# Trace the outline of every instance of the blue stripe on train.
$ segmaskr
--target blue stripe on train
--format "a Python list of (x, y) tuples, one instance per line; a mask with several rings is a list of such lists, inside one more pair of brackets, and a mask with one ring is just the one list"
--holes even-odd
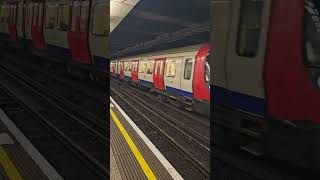
[(153, 83), (151, 82), (139, 79), (139, 84), (143, 85), (141, 86), (150, 87), (148, 88), (153, 87)]
[[(69, 49), (53, 45), (47, 44), (47, 46), (48, 52), (50, 56), (58, 57), (71, 59), (71, 53)], [(108, 59), (101, 57), (97, 56), (93, 56), (93, 62), (95, 67), (96, 67), (101, 71), (105, 72), (107, 68), (107, 63)]]
[(47, 44), (48, 53), (50, 56), (64, 58), (69, 58), (67, 59), (71, 58), (71, 53), (69, 49), (67, 48), (57, 46), (53, 45)]
[(101, 71), (105, 72), (107, 69), (107, 65), (108, 59), (106, 58), (101, 57), (97, 56), (94, 56), (93, 59), (94, 66), (95, 66)]
[(173, 94), (181, 96), (189, 97), (191, 98), (193, 97), (193, 93), (187, 92), (188, 91), (183, 91), (183, 90), (167, 86), (166, 87), (166, 91)]
[(126, 81), (131, 81), (131, 77), (125, 75), (124, 78)]
[(266, 103), (264, 99), (236, 92), (223, 88), (216, 86), (212, 86), (214, 87), (211, 87), (213, 94), (212, 92), (213, 103), (219, 105), (223, 105), (227, 107), (238, 109), (249, 112), (265, 116), (266, 112), (265, 113), (266, 107)]

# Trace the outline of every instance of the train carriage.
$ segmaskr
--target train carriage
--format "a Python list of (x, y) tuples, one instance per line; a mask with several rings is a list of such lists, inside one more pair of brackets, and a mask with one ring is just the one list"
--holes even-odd
[[(111, 67), (110, 72), (114, 74), (115, 73), (122, 79), (130, 80), (133, 83), (143, 87), (148, 88), (152, 91), (157, 92), (167, 97), (171, 97), (184, 104), (192, 107), (197, 111), (203, 114), (209, 114), (210, 90), (209, 86), (210, 74), (210, 70), (208, 62), (208, 56), (210, 48), (208, 44), (200, 44), (191, 46), (173, 49), (152, 53), (139, 55), (130, 57), (126, 57), (122, 59), (116, 59), (111, 61)], [(131, 75), (129, 75), (129, 67), (131, 67)], [(113, 69), (117, 69), (117, 72)], [(117, 68), (115, 66), (117, 63)]]
[(318, 168), (320, 164), (320, 157), (318, 152), (320, 148), (320, 133), (319, 129), (320, 115), (318, 108), (320, 104), (319, 75), (319, 19), (320, 4), (318, 0), (263, 0), (259, 1), (251, 0), (231, 0), (222, 2), (217, 0), (211, 2), (213, 27), (212, 42), (216, 45), (211, 64), (215, 69), (213, 78), (211, 83), (213, 91), (214, 115), (214, 130), (215, 143), (224, 146), (237, 147), (258, 156), (265, 155), (292, 163), (292, 164), (309, 168)]
[(0, 5), (0, 31), (1, 35), (6, 36), (10, 35), (13, 44), (16, 45), (23, 42), (29, 47), (40, 52), (45, 56), (55, 57), (62, 60), (68, 60), (72, 59), (82, 64), (95, 65), (100, 71), (105, 71), (107, 67), (107, 62), (109, 47), (108, 37), (109, 33), (109, 5), (106, 0), (61, 0), (63, 1), (51, 0), (46, 1), (40, 0), (22, 0), (20, 1), (3, 1)]

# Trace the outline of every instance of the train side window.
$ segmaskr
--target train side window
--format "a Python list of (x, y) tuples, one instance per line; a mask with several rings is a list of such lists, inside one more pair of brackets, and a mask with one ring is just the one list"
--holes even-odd
[(58, 12), (58, 30), (63, 31), (68, 31), (69, 29), (69, 24), (70, 26), (69, 21), (70, 11), (70, 7), (69, 5), (61, 4), (63, 5), (59, 5)]
[(148, 74), (152, 74), (153, 73), (154, 63), (153, 61), (149, 61), (147, 64), (147, 69), (146, 73)]
[(84, 1), (83, 3), (82, 1), (81, 8), (81, 14), (80, 18), (81, 16), (80, 20), (81, 24), (80, 22), (80, 32), (87, 32), (88, 28), (88, 22), (89, 18), (88, 20), (89, 14), (89, 3), (88, 1)]
[(141, 62), (139, 68), (139, 73), (145, 73), (146, 67), (146, 65), (147, 67), (146, 62)]
[(184, 79), (188, 80), (192, 79), (191, 78), (193, 63), (193, 59), (191, 58), (189, 58), (185, 60), (184, 76)]
[(240, 19), (238, 27), (237, 51), (238, 56), (251, 57), (255, 57), (256, 54), (258, 49), (259, 40), (261, 28), (262, 16), (263, 6), (264, 0), (241, 0), (240, 15)]
[(124, 71), (128, 71), (128, 65), (129, 67), (128, 62), (124, 62), (124, 68), (125, 66)]
[(131, 71), (132, 67), (132, 63), (130, 62), (128, 62), (128, 69), (129, 67), (128, 71)]
[(172, 62), (168, 62), (166, 66), (166, 77), (170, 77), (174, 78), (176, 73), (176, 64), (173, 60)]
[(46, 12), (45, 27), (47, 29), (54, 29), (56, 28), (57, 16), (57, 7), (55, 6), (46, 6)]
[(159, 75), (163, 75), (164, 61), (160, 61), (160, 66)]
[(109, 28), (108, 19), (107, 17), (109, 16), (107, 9), (107, 4), (96, 4), (94, 7), (93, 12), (92, 29), (92, 33), (93, 35), (102, 36), (107, 36), (109, 32)]

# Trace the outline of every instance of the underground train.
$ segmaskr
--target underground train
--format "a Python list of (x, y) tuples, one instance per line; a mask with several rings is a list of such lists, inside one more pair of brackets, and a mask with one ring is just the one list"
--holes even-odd
[(154, 92), (156, 92), (160, 95), (165, 95), (162, 97), (171, 97), (184, 104), (188, 104), (187, 108), (192, 108), (193, 111), (203, 114), (209, 114), (210, 110), (210, 88), (209, 84), (210, 78), (210, 67), (208, 61), (210, 50), (209, 44), (201, 44), (199, 45), (195, 45), (156, 52), (111, 60), (110, 65), (110, 71), (111, 75), (122, 79), (137, 85), (148, 88)]
[(92, 65), (103, 71), (107, 70), (106, 69), (109, 45), (108, 43), (109, 29), (109, 2), (106, 0), (29, 0), (8, 0), (6, 1), (0, 1), (0, 41), (9, 41), (14, 47), (31, 48), (32, 51), (40, 52), (50, 57), (55, 57), (60, 60), (71, 60), (83, 64)]
[(213, 109), (212, 113), (213, 121), (213, 142), (222, 147), (241, 149), (257, 156), (270, 157), (299, 167), (312, 168), (320, 168), (320, 162), (320, 55), (320, 0), (314, 0), (230, 0), (226, 1), (212, 0), (210, 6), (212, 13), (211, 21), (214, 22), (211, 34), (212, 38), (211, 42), (217, 45), (210, 64), (215, 69), (211, 81)]

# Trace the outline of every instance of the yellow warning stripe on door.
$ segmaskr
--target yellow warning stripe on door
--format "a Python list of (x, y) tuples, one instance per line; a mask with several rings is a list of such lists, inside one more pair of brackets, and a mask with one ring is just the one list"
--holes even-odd
[(149, 180), (155, 180), (157, 179), (154, 174), (153, 172), (147, 163), (138, 149), (129, 135), (111, 108), (110, 109), (110, 114), (113, 120), (116, 124), (121, 133), (125, 139), (130, 148), (138, 162), (144, 173)]

